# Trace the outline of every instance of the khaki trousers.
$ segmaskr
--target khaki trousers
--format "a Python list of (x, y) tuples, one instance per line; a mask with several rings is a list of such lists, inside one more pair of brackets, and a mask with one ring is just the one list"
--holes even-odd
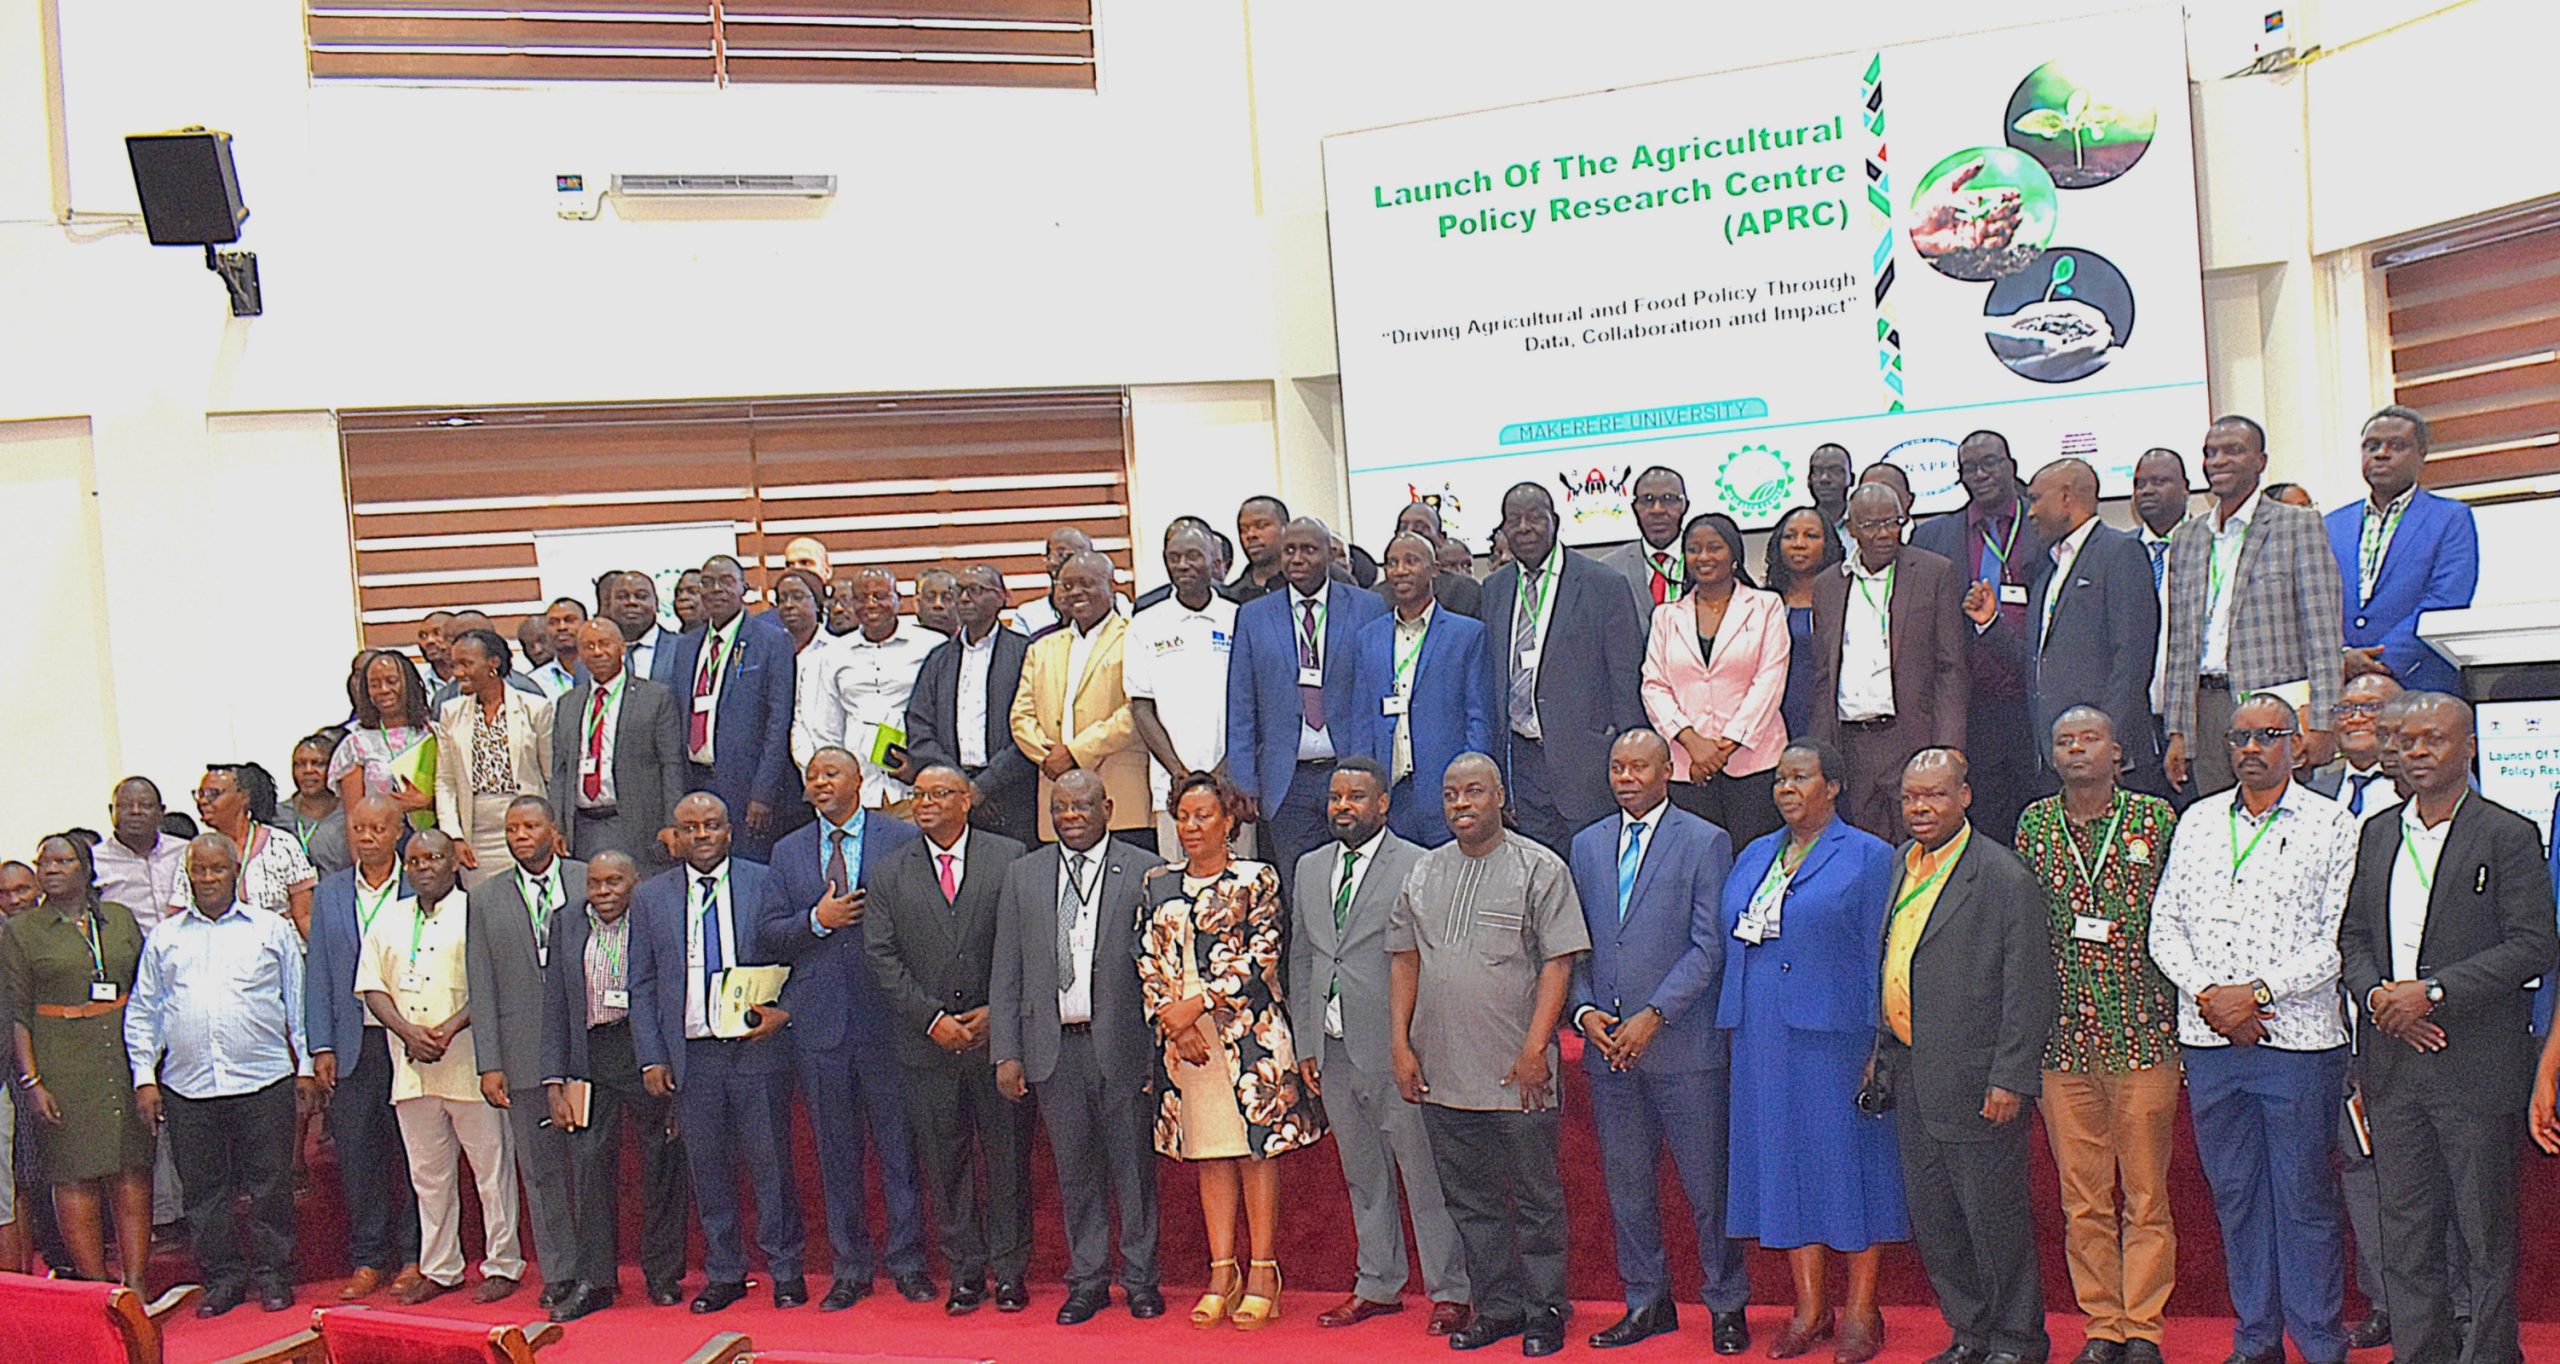
[(2059, 1175), (2067, 1260), (2078, 1304), (2089, 1319), (2087, 1334), (2091, 1340), (2161, 1342), (2164, 1314), (2175, 1280), (2175, 1241), (2168, 1196), (2168, 1175), (2182, 1070), (2174, 1060), (2149, 1069), (2120, 1074), (2044, 1073), (2040, 1107)]

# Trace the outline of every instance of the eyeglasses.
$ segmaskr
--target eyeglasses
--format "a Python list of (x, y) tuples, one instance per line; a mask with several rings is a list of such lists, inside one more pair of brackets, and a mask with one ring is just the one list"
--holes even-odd
[(1888, 520), (1855, 520), (1850, 523), (1850, 528), (1853, 534), (1868, 534), (1901, 527), (1908, 521), (1906, 517), (1897, 516)]
[(1632, 500), (1635, 507), (1648, 508), (1681, 507), (1687, 505), (1688, 500), (1684, 494), (1673, 493), (1667, 494), (1637, 494)]
[(2341, 701), (2333, 707), (2334, 714), (2343, 717), (2348, 716), (2377, 717), (2383, 708), (2383, 703), (2366, 701)]
[(2269, 727), (2254, 728), (2235, 728), (2227, 731), (2225, 736), (2228, 746), (2234, 749), (2246, 748), (2254, 743), (2261, 747), (2270, 748), (2289, 741), (2295, 736), (2295, 730), (2289, 728)]

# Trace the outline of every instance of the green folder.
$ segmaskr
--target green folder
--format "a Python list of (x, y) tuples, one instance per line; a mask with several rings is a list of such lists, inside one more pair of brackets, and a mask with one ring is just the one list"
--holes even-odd
[[(394, 778), (404, 778), (421, 791), (433, 793), (438, 769), (438, 744), (431, 733), (390, 761), (389, 768)], [(435, 810), (431, 807), (409, 813), (407, 817), (413, 829), (421, 831), (436, 827)]]

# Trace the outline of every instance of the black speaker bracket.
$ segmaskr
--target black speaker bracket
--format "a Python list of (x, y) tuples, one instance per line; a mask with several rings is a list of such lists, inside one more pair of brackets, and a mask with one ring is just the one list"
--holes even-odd
[(229, 292), (232, 316), (237, 317), (254, 317), (262, 315), (262, 297), (255, 251), (222, 251), (208, 244), (204, 248), (207, 268), (219, 276)]

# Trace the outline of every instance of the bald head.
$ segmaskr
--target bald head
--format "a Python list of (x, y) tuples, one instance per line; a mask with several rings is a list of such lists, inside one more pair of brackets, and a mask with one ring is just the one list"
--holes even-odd
[(1087, 548), (1067, 558), (1056, 574), (1056, 604), (1061, 614), (1081, 631), (1091, 631), (1112, 609), (1112, 564), (1106, 556)]

